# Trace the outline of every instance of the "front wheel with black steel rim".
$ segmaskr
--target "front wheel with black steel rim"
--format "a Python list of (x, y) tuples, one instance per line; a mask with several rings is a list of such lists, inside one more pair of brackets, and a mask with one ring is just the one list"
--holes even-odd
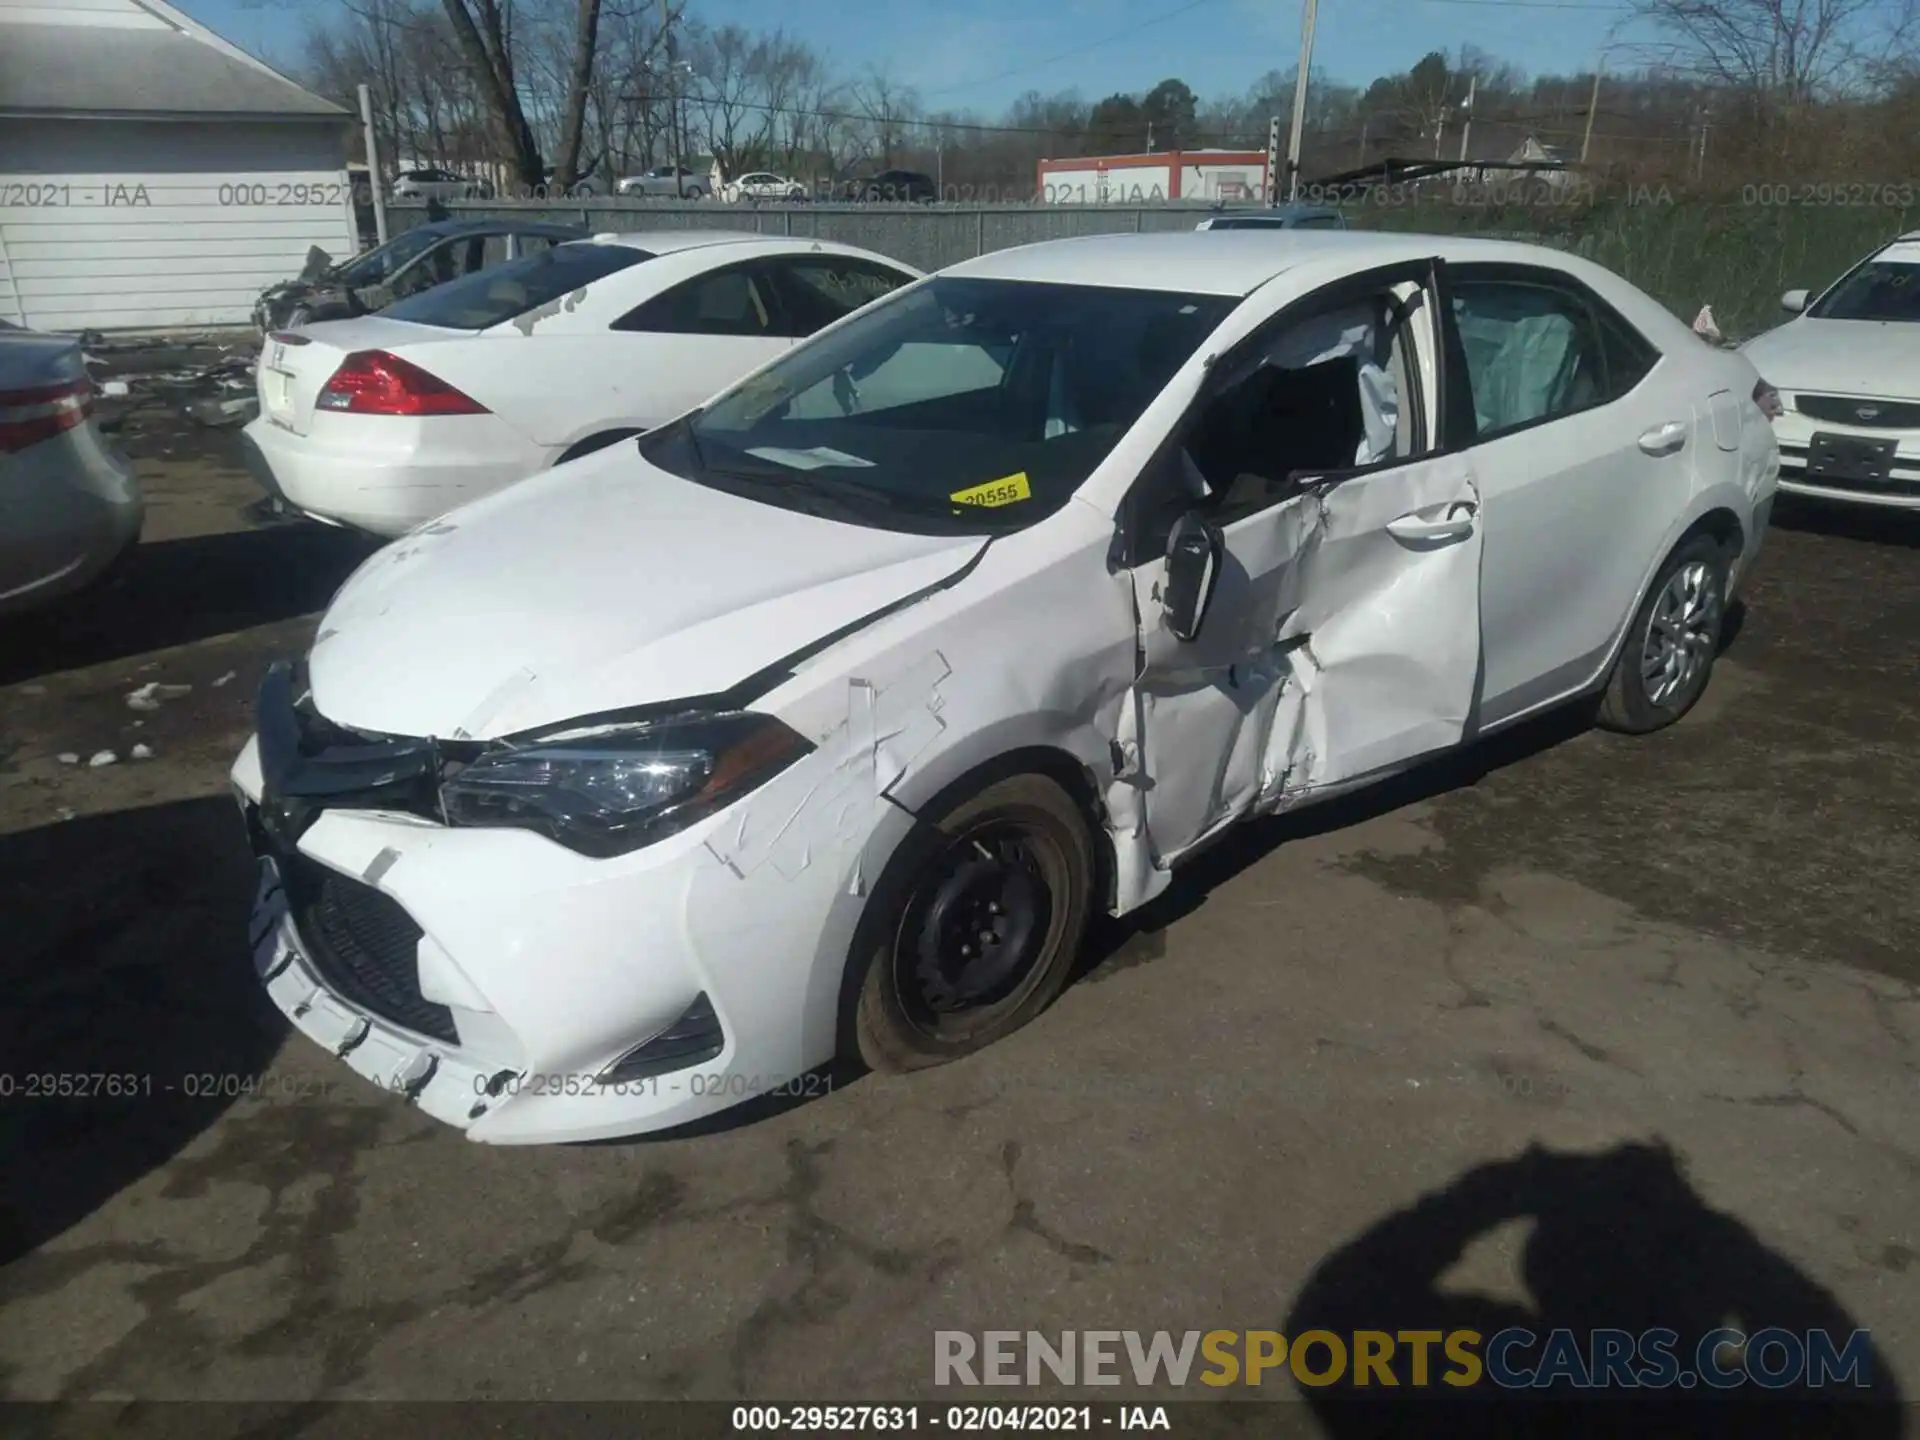
[(1603, 698), (1598, 721), (1605, 729), (1634, 734), (1649, 733), (1677, 721), (1692, 708), (1706, 688), (1721, 641), (1725, 613), (1728, 572), (1727, 554), (1719, 541), (1702, 534), (1677, 548), (1657, 577), (1630, 628)]
[(874, 896), (876, 924), (863, 926), (864, 964), (853, 1027), (861, 1061), (876, 1071), (899, 1072), (929, 1067), (976, 1052), (1031, 1021), (1064, 989), (1088, 925), (1096, 867), (1092, 840), (1081, 810), (1059, 784), (1043, 775), (1023, 774), (999, 780), (923, 826), (909, 839)]

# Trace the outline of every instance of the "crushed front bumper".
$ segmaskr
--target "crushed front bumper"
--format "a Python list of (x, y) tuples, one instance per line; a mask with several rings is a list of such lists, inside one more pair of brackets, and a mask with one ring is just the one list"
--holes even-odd
[(866, 891), (858, 876), (875, 874), (913, 823), (899, 806), (808, 807), (827, 775), (797, 764), (759, 796), (628, 856), (592, 860), (527, 830), (448, 827), (408, 802), (413, 744), (331, 740), (299, 728), (276, 689), (276, 666), (262, 692), (260, 730), (238, 757), (230, 777), (262, 869), (250, 928), (257, 974), (291, 1023), (372, 1083), (401, 1095), (478, 1142), (518, 1144), (591, 1140), (665, 1130), (794, 1086), (835, 1054), (844, 971)]

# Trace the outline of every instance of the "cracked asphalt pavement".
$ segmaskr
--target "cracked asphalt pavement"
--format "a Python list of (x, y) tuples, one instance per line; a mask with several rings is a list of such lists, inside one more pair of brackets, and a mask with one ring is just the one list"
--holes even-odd
[[(477, 1147), (360, 1081), (285, 1026), (255, 990), (244, 941), (254, 877), (225, 777), (266, 662), (305, 643), (321, 606), (368, 546), (317, 526), (249, 527), (232, 438), (152, 414), (126, 422), (152, 505), (147, 539), (115, 586), (82, 604), (0, 630), (0, 1072), (0, 1394), (17, 1399), (934, 1398), (934, 1331), (1271, 1328), (1520, 1315), (1544, 1324), (1831, 1325), (1872, 1331), (1886, 1398), (1920, 1396), (1920, 891), (1920, 522), (1783, 507), (1738, 629), (1698, 712), (1670, 732), (1631, 741), (1556, 716), (1348, 803), (1249, 830), (1201, 859), (1147, 915), (1101, 933), (1081, 977), (1042, 1020), (979, 1058), (907, 1079), (837, 1078), (829, 1093), (668, 1140), (540, 1150)], [(27, 1098), (31, 1074), (148, 1076), (132, 1097)], [(192, 687), (139, 712), (125, 698), (146, 682)], [(1290, 1411), (1341, 1435), (1342, 1413), (1318, 1402)]]

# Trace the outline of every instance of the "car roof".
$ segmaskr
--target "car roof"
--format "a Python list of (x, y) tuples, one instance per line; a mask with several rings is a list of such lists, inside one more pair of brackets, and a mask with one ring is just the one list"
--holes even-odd
[(587, 232), (580, 226), (539, 220), (508, 217), (481, 217), (477, 218), (456, 218), (422, 224), (402, 233), (428, 232), (437, 237), (471, 234), (513, 233), (548, 236), (558, 239), (586, 239)]
[(643, 232), (606, 232), (584, 237), (583, 243), (623, 245), (657, 255), (709, 246), (742, 244), (757, 242), (772, 250), (802, 252), (817, 246), (823, 251), (845, 254), (867, 254), (858, 248), (812, 237), (775, 235), (743, 230), (705, 230), (686, 229)]
[(1229, 230), (1095, 235), (1048, 241), (992, 252), (945, 269), (947, 276), (1184, 292), (1243, 297), (1292, 267), (1332, 258), (1347, 259), (1356, 271), (1436, 255), (1447, 259), (1559, 264), (1568, 258), (1558, 251), (1523, 243), (1452, 236), (1369, 231), (1258, 228)]

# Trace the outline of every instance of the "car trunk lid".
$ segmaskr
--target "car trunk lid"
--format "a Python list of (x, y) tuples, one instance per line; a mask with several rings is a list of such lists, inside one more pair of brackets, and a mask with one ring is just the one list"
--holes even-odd
[(383, 350), (432, 371), (429, 351), (435, 342), (469, 337), (469, 333), (372, 316), (347, 320), (320, 322), (292, 331), (274, 331), (267, 336), (256, 375), (261, 413), (272, 423), (304, 436), (311, 428), (319, 395), (347, 356), (358, 352)]

